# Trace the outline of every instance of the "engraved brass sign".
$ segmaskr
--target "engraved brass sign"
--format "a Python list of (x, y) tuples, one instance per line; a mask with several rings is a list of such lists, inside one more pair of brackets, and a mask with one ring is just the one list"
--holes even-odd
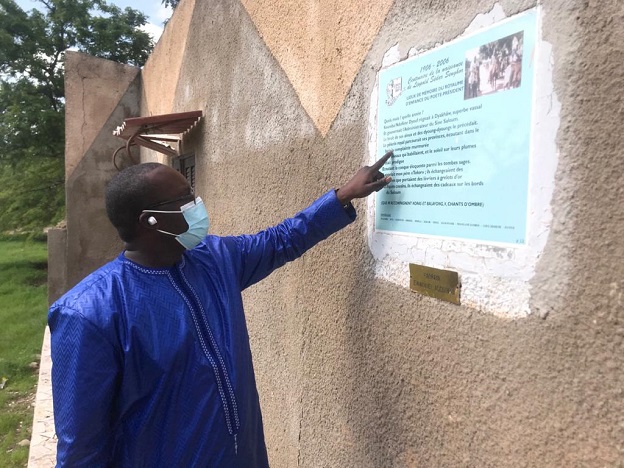
[(414, 264), (410, 264), (410, 289), (419, 293), (456, 304), (460, 305), (460, 287), (458, 273), (453, 271), (445, 270)]

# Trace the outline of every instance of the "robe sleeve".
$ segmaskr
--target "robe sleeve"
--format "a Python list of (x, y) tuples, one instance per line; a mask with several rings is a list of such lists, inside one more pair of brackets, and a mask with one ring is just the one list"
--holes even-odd
[(277, 268), (303, 255), (307, 250), (354, 221), (356, 217), (355, 210), (351, 204), (346, 208), (342, 206), (336, 196), (335, 191), (331, 190), (324, 195), (307, 208), (277, 225), (253, 235), (246, 235), (235, 237), (240, 254), (239, 278), (241, 290), (259, 281), (267, 276)]
[(58, 440), (57, 449), (57, 467), (103, 467), (109, 465), (113, 442), (112, 437), (113, 406), (118, 384), (120, 361), (114, 346), (95, 325), (88, 321), (79, 311), (63, 306), (54, 306), (50, 309), (48, 320), (51, 332), (52, 382), (55, 427)]

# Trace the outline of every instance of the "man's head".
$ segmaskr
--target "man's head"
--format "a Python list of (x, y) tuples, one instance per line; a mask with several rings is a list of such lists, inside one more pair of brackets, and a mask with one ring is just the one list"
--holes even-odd
[[(168, 166), (156, 163), (144, 163), (127, 168), (115, 175), (107, 185), (106, 194), (106, 209), (109, 219), (118, 231), (121, 238), (124, 242), (133, 242), (141, 235), (146, 233), (155, 234), (154, 226), (147, 215), (142, 211), (158, 204), (160, 210), (178, 210), (180, 205), (193, 199), (191, 189), (184, 176)], [(165, 214), (160, 221), (176, 232), (182, 232), (187, 226), (183, 218), (179, 216)]]

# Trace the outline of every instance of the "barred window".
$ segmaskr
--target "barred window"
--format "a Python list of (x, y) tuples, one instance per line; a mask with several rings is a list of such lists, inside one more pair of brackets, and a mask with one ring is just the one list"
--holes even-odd
[(195, 154), (186, 154), (174, 159), (173, 162), (173, 168), (175, 169), (183, 175), (184, 175), (194, 191), (195, 187)]

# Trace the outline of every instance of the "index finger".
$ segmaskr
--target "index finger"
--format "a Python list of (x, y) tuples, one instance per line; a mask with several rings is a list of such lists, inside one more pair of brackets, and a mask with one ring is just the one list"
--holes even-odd
[(393, 150), (390, 150), (381, 158), (377, 161), (371, 166), (369, 167), (374, 170), (379, 170), (387, 161), (393, 154)]

